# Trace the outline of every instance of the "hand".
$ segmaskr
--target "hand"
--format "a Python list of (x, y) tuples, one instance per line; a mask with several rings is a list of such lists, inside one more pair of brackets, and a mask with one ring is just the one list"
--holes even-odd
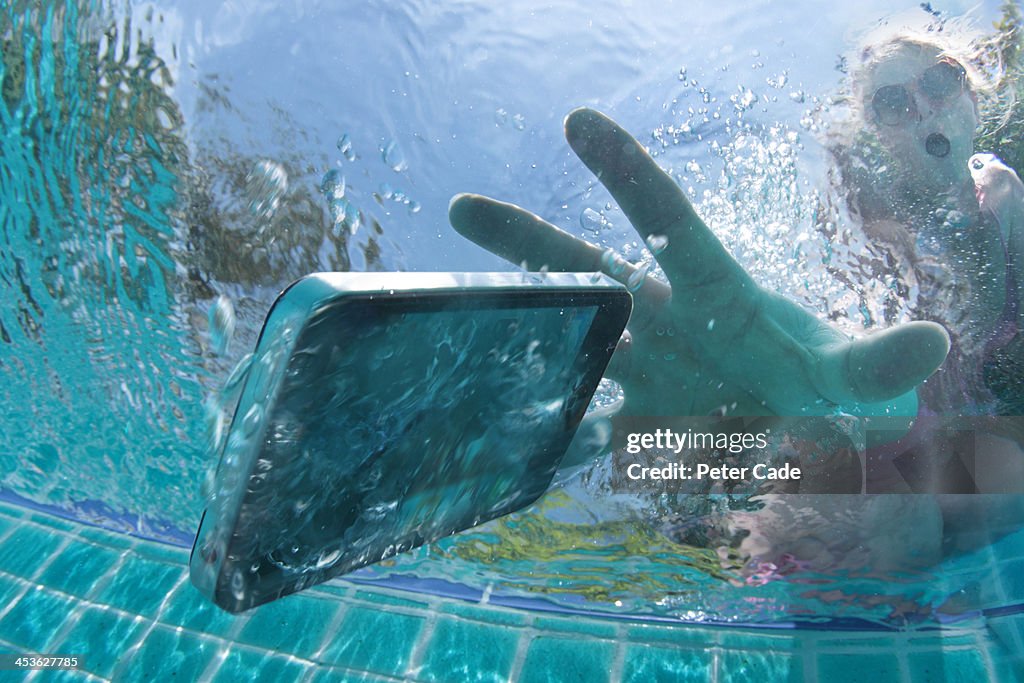
[(968, 162), (968, 167), (975, 184), (977, 198), (982, 211), (991, 212), (1006, 232), (1009, 227), (1007, 223), (1024, 211), (1024, 185), (1015, 171), (1007, 166), (993, 154), (981, 153), (972, 156)]
[[(993, 154), (981, 153), (972, 156), (967, 163), (974, 183), (980, 209), (992, 215), (998, 225), (1006, 255), (1008, 265), (1013, 266), (1019, 274), (1020, 264), (1024, 264), (1024, 184), (1014, 170), (1007, 166)], [(1019, 305), (1019, 289), (1012, 292), (1008, 290), (1007, 295), (1018, 297), (1017, 308), (1017, 326), (1024, 326), (1024, 308)], [(1018, 274), (1017, 284), (1019, 288), (1020, 278)]]
[[(565, 131), (570, 146), (611, 193), (642, 238), (667, 237), (667, 247), (655, 256), (671, 285), (649, 276), (634, 294), (634, 314), (606, 374), (625, 389), (624, 415), (703, 415), (722, 411), (738, 415), (792, 415), (829, 413), (837, 406), (874, 415), (895, 409), (912, 414), (917, 410), (913, 389), (940, 365), (949, 350), (949, 337), (941, 326), (928, 322), (914, 322), (853, 340), (787, 299), (759, 287), (730, 255), (696, 213), (675, 181), (661, 170), (638, 142), (612, 120), (592, 109), (577, 109), (566, 118)], [(602, 271), (624, 283), (638, 270), (632, 265), (617, 273), (602, 260), (603, 250), (568, 234), (519, 207), (480, 196), (463, 194), (454, 197), (449, 212), (451, 224), (463, 235), (503, 258), (534, 270), (546, 265), (551, 271)]]

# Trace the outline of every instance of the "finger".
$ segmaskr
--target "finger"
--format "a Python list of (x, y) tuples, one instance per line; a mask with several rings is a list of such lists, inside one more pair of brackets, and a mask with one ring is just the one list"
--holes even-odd
[[(638, 269), (628, 262), (621, 272), (612, 273), (602, 258), (604, 251), (596, 246), (572, 236), (520, 207), (478, 195), (460, 194), (453, 198), (449, 208), (449, 220), (456, 231), (480, 246), (516, 265), (526, 264), (526, 270), (536, 270), (546, 265), (550, 271), (567, 272), (602, 272), (625, 284)], [(629, 324), (639, 329), (650, 322), (671, 295), (670, 286), (648, 276), (641, 288), (634, 293), (634, 309)]]
[(656, 257), (672, 285), (713, 283), (718, 286), (743, 288), (753, 284), (749, 277), (728, 253), (695, 211), (677, 183), (663, 171), (635, 139), (611, 119), (594, 110), (583, 108), (570, 112), (565, 122), (565, 133), (570, 146), (610, 192), (637, 231), (645, 240), (654, 234), (668, 238), (667, 246)]
[(836, 403), (885, 401), (909, 392), (925, 380), (942, 364), (950, 348), (949, 336), (943, 326), (930, 322), (921, 321), (900, 325), (830, 349), (822, 357), (820, 377), (822, 382), (821, 391), (826, 398)]

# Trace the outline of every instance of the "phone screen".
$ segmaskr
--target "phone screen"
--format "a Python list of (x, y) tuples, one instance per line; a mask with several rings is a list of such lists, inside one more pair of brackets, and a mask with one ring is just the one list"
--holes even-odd
[(272, 405), (265, 406), (264, 433), (238, 516), (222, 575), (230, 575), (234, 605), (242, 610), (525, 507), (545, 492), (605, 369), (629, 309), (609, 326), (608, 294), (583, 291), (569, 296), (557, 292), (486, 294), (345, 297), (313, 311), (299, 335)]

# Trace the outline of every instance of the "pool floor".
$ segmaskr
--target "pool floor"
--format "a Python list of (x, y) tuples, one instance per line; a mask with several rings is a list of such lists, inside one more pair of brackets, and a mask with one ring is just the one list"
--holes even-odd
[(589, 683), (605, 681), (901, 681), (1024, 680), (1024, 617), (998, 617), (953, 630), (913, 632), (850, 632), (655, 625), (636, 622), (544, 614), (334, 581), (234, 618), (209, 604), (188, 582), (187, 550), (80, 524), (0, 502), (0, 652), (79, 655), (80, 671), (0, 672), (0, 679), (80, 681), (125, 680), (234, 681), (238, 680), (299, 681), (579, 681)]

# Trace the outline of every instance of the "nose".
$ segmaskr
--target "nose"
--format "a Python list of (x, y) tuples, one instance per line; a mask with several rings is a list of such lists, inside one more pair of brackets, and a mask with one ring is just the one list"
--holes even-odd
[(917, 95), (913, 95), (919, 122), (928, 121), (936, 112), (936, 110), (927, 98)]

